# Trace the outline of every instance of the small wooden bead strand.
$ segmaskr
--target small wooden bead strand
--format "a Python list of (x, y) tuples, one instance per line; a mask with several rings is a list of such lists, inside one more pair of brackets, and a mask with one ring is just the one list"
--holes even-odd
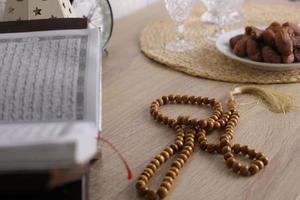
[[(234, 172), (241, 175), (246, 176), (254, 175), (264, 168), (269, 162), (267, 158), (261, 153), (259, 153), (245, 145), (236, 144), (232, 145), (232, 140), (234, 136), (234, 131), (238, 123), (240, 115), (237, 110), (237, 104), (233, 98), (230, 99), (227, 104), (227, 112), (223, 111), (222, 103), (210, 98), (199, 96), (177, 95), (170, 94), (170, 95), (159, 98), (152, 102), (150, 106), (150, 113), (154, 120), (169, 127), (174, 130), (176, 133), (175, 143), (168, 146), (150, 162), (138, 178), (136, 185), (138, 192), (141, 196), (147, 196), (148, 200), (156, 200), (158, 197), (162, 199), (166, 197), (171, 189), (173, 184), (181, 169), (194, 152), (195, 140), (200, 144), (200, 149), (206, 152), (223, 154), (226, 165)], [(213, 111), (211, 116), (205, 119), (200, 119), (192, 118), (189, 116), (178, 116), (176, 120), (164, 115), (159, 111), (160, 107), (167, 104), (187, 104), (210, 107)], [(149, 181), (157, 171), (159, 167), (176, 154), (177, 155), (175, 160), (172, 161), (171, 166), (164, 178), (157, 191), (148, 188)], [(209, 144), (207, 141), (207, 134), (211, 131), (223, 129), (224, 127), (225, 131), (220, 137), (219, 143), (215, 144)], [(244, 165), (235, 157), (238, 153), (241, 156), (246, 156), (254, 161), (249, 165)]]
[(166, 174), (163, 181), (160, 186), (157, 192), (157, 194), (161, 199), (165, 198), (168, 194), (176, 178), (179, 174), (180, 170), (187, 161), (191, 156), (194, 150), (194, 142), (196, 131), (191, 129), (191, 130), (186, 131), (183, 150), (180, 152), (175, 161), (172, 162), (171, 167)]

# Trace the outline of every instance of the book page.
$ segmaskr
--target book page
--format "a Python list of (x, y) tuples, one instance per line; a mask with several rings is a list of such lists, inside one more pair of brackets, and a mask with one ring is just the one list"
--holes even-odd
[(88, 35), (81, 34), (56, 35), (53, 36), (41, 34), (23, 37), (19, 34), (15, 34), (16, 37), (10, 38), (0, 38), (0, 122), (29, 122), (71, 120), (79, 120), (84, 118), (84, 93)]
[(97, 151), (97, 142), (96, 138), (99, 130), (101, 130), (101, 86), (101, 53), (99, 33), (97, 29), (84, 29), (82, 30), (66, 30), (20, 33), (0, 34), (0, 164), (0, 170), (46, 169), (71, 166), (87, 162)]

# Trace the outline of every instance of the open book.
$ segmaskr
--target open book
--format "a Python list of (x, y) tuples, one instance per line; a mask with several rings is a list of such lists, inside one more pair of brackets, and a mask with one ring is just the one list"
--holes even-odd
[(97, 134), (101, 129), (100, 107), (101, 103), (100, 66), (101, 52), (98, 29), (83, 29), (81, 30), (70, 30), (20, 33), (0, 34), (0, 171), (31, 170), (44, 170), (56, 168), (66, 168), (86, 163), (93, 157), (97, 149)]

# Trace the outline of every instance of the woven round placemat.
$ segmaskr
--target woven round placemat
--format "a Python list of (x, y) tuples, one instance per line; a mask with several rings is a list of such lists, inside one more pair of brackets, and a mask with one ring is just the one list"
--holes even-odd
[[(206, 39), (206, 36), (214, 30), (214, 25), (202, 23), (200, 19), (201, 14), (205, 11), (204, 7), (200, 6), (195, 11), (193, 15), (186, 24), (186, 37), (195, 42), (197, 47), (195, 49), (181, 53), (176, 53), (164, 50), (165, 44), (175, 39), (175, 27), (169, 17), (160, 21), (154, 22), (146, 26), (140, 35), (140, 47), (143, 53), (148, 57), (171, 68), (188, 74), (194, 76), (215, 80), (239, 83), (257, 83), (261, 84), (284, 83), (291, 83), (300, 82), (300, 69), (287, 71), (267, 71), (255, 69), (230, 59), (219, 53), (215, 46), (215, 44)], [(300, 14), (298, 6), (278, 5), (274, 5), (247, 3), (243, 9), (245, 19), (243, 23), (236, 24), (225, 28), (229, 30), (244, 27), (247, 25), (267, 25), (274, 21), (282, 22), (283, 23), (287, 21), (293, 22), (300, 21)]]

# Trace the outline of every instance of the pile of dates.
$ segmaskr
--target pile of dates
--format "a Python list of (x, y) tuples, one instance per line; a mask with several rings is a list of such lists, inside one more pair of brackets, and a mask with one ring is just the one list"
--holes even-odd
[(289, 22), (282, 24), (277, 22), (273, 22), (269, 27), (264, 30), (258, 28), (253, 26), (249, 26), (245, 28), (245, 34), (238, 35), (230, 39), (230, 45), (235, 55), (242, 57), (246, 57), (252, 60), (257, 62), (276, 63), (284, 63), (288, 64), (298, 62), (300, 62), (300, 27), (297, 25)]

